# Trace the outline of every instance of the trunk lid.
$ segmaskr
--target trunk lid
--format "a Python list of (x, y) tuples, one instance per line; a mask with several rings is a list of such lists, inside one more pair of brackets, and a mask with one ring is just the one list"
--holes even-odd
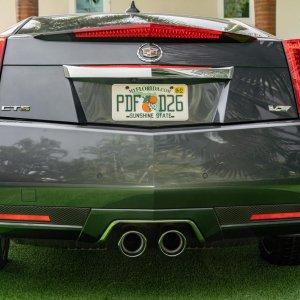
[[(65, 17), (37, 18), (30, 21), (15, 35), (10, 37), (7, 41), (0, 86), (0, 117), (104, 125), (155, 127), (209, 124), (219, 124), (296, 119), (298, 115), (292, 83), (282, 43), (262, 32), (245, 25), (231, 21), (138, 14), (133, 16), (125, 15), (89, 15)], [(31, 109), (25, 112), (19, 109), (9, 108), (14, 106), (27, 106)], [(220, 70), (230, 70), (230, 75), (221, 77)], [(178, 34), (173, 39), (168, 35), (175, 30)], [(196, 34), (198, 38), (186, 38), (190, 35)], [(145, 36), (135, 36), (142, 30)], [(162, 31), (167, 37), (162, 39)], [(119, 39), (115, 34), (122, 35)]]

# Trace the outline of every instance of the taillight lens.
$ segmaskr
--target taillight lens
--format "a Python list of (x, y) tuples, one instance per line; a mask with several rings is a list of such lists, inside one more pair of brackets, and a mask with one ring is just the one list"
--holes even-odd
[(6, 37), (0, 37), (0, 65), (2, 65), (4, 54), (5, 47), (6, 43)]
[(0, 220), (17, 221), (24, 221), (43, 222), (51, 222), (50, 216), (46, 215), (28, 215), (10, 214), (0, 214)]
[(265, 220), (285, 219), (298, 218), (300, 218), (300, 212), (286, 212), (282, 213), (278, 213), (260, 214), (255, 214), (250, 217), (250, 220), (254, 221)]
[(285, 50), (286, 55), (289, 66), (290, 72), (292, 78), (294, 89), (296, 100), (297, 102), (298, 112), (300, 112), (300, 40), (287, 40), (282, 42)]
[(6, 39), (8, 38), (4, 37), (0, 37), (0, 70), (1, 72), (2, 66), (4, 55), (5, 48), (6, 44)]
[(141, 24), (113, 26), (105, 26), (97, 28), (75, 30), (74, 33), (75, 38), (142, 38), (154, 38), (187, 39), (200, 39), (217, 40), (221, 38), (223, 32), (219, 31), (206, 29), (196, 28), (185, 26), (164, 25), (151, 23), (146, 24)]

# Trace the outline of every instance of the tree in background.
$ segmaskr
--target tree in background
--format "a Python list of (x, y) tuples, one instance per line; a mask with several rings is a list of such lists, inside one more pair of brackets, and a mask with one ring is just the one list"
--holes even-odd
[(255, 6), (255, 26), (260, 29), (274, 35), (276, 34), (276, 0), (254, 0)]
[(227, 18), (249, 18), (249, 0), (224, 0), (224, 17)]
[(17, 17), (17, 21), (20, 21), (27, 18), (31, 16), (37, 16), (38, 14), (38, 0), (16, 0), (16, 7)]

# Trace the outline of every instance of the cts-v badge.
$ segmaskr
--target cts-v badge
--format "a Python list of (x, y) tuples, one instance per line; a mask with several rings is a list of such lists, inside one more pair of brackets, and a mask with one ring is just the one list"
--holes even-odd
[(30, 106), (2, 106), (1, 109), (3, 111), (22, 111), (27, 112), (31, 110)]
[(162, 57), (163, 53), (162, 49), (157, 45), (156, 44), (152, 44), (146, 43), (147, 44), (143, 44), (138, 50), (137, 54), (140, 59), (145, 62), (155, 62), (159, 61)]
[(292, 107), (290, 106), (277, 106), (269, 105), (268, 107), (270, 112), (286, 112)]

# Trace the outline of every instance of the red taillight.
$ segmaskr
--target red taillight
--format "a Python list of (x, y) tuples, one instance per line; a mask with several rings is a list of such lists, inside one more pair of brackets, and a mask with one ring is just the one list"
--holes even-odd
[(250, 220), (254, 221), (257, 220), (267, 220), (282, 219), (299, 218), (300, 218), (300, 212), (287, 212), (285, 213), (278, 213), (260, 214), (255, 214), (250, 217)]
[(76, 30), (74, 32), (75, 38), (145, 38), (164, 38), (187, 39), (200, 39), (217, 40), (221, 38), (222, 32), (220, 31), (206, 29), (196, 28), (185, 26), (164, 25), (158, 24), (151, 23), (147, 24), (120, 25), (116, 26), (105, 26), (97, 28), (84, 29)]
[(0, 214), (0, 222), (1, 220), (18, 221), (24, 221), (41, 222), (50, 222), (50, 216), (44, 215), (28, 215), (10, 214)]
[(3, 60), (5, 48), (6, 42), (6, 37), (0, 37), (0, 71), (1, 69), (1, 68)]
[(297, 102), (298, 112), (300, 112), (300, 40), (287, 40), (282, 42), (285, 50), (286, 55), (289, 66), (290, 71), (293, 83), (296, 100)]

